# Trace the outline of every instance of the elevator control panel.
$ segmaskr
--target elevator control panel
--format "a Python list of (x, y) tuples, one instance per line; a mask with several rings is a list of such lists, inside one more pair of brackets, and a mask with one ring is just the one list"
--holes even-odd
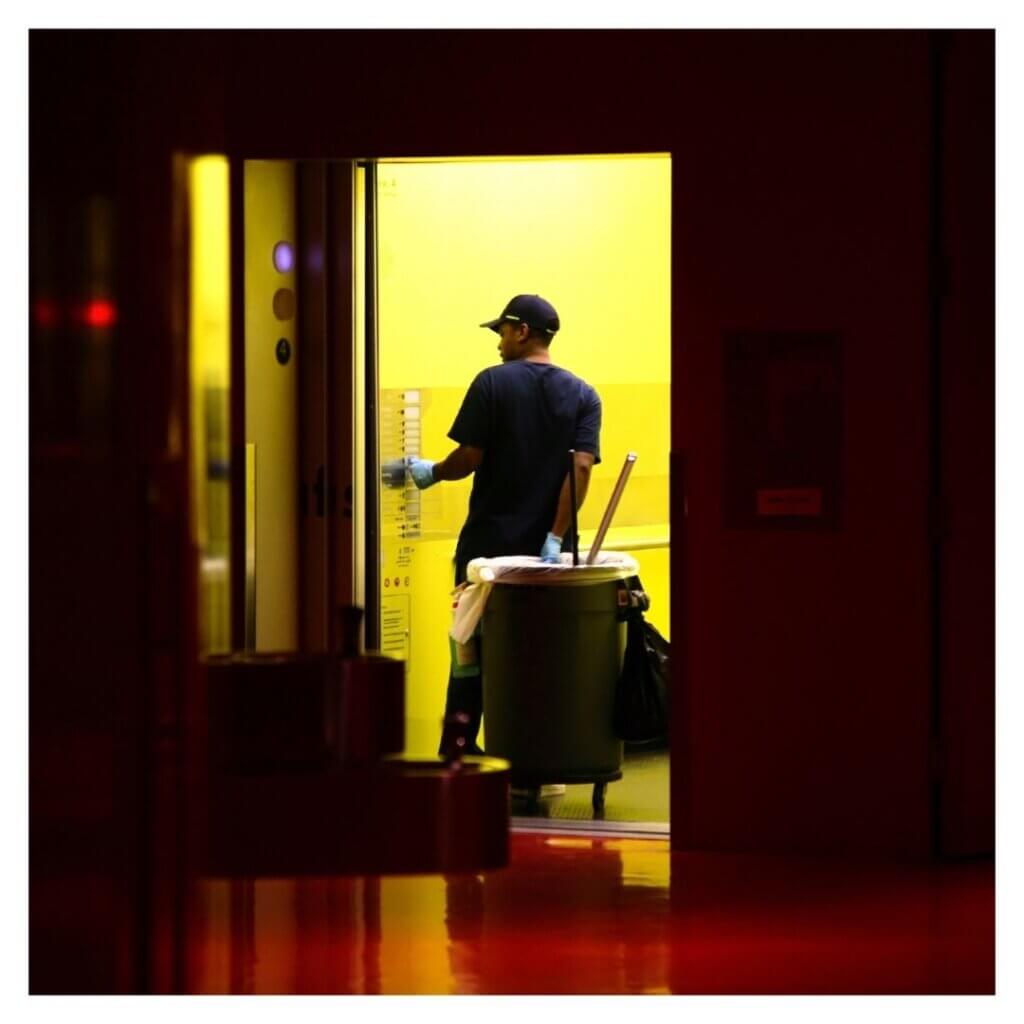
[(415, 572), (416, 541), (422, 536), (421, 495), (406, 470), (409, 460), (421, 454), (421, 393), (417, 390), (381, 389), (379, 397), (379, 447), (381, 467), (380, 508), (381, 536), (381, 651), (386, 655), (408, 661), (411, 647), (411, 606)]
[(382, 472), (381, 505), (381, 529), (383, 537), (395, 536), (408, 539), (419, 538), (421, 530), (421, 494), (405, 471), (409, 459), (420, 455), (421, 436), (420, 395), (419, 390), (381, 390), (380, 395), (379, 444)]

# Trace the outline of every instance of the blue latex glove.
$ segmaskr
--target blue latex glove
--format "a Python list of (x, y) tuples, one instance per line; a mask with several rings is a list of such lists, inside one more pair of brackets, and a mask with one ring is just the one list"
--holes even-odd
[(562, 538), (555, 535), (549, 531), (543, 544), (540, 555), (542, 561), (546, 563), (556, 563), (560, 562), (560, 558), (562, 542)]
[(409, 462), (409, 471), (417, 488), (421, 490), (428, 488), (437, 482), (433, 476), (433, 468), (435, 464), (433, 461), (412, 457)]

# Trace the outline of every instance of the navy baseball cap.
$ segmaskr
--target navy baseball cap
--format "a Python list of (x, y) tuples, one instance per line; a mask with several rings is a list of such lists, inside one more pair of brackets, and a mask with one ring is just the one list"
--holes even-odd
[(479, 324), (483, 327), (489, 328), (497, 333), (501, 323), (507, 321), (527, 324), (552, 335), (559, 330), (560, 324), (558, 314), (550, 303), (538, 295), (516, 295), (509, 301), (499, 318)]

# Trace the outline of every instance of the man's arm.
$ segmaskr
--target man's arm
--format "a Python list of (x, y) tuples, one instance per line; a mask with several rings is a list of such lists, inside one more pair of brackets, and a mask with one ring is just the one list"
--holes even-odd
[[(577, 509), (581, 507), (587, 492), (592, 469), (595, 459), (594, 455), (588, 452), (576, 451), (574, 458), (574, 466), (576, 486)], [(564, 537), (571, 524), (571, 503), (568, 473), (562, 486), (555, 517), (549, 532), (557, 537)]]
[(462, 479), (468, 476), (478, 468), (483, 458), (484, 453), (483, 449), (467, 445), (459, 445), (444, 459), (434, 464), (433, 473), (435, 481), (447, 480), (452, 481)]
[(425, 459), (413, 458), (409, 464), (409, 471), (417, 488), (422, 490), (442, 480), (459, 480), (473, 473), (481, 463), (484, 454), (483, 449), (467, 445), (458, 445), (445, 459), (435, 463)]

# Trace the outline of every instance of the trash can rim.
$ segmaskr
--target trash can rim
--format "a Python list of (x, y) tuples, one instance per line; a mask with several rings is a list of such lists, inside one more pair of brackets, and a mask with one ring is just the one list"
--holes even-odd
[(470, 583), (537, 585), (591, 585), (610, 582), (638, 575), (639, 565), (632, 556), (619, 552), (601, 552), (593, 565), (584, 564), (586, 552), (582, 552), (580, 565), (571, 565), (571, 555), (563, 553), (561, 563), (544, 563), (537, 557), (516, 555), (474, 559), (467, 565), (467, 577)]

